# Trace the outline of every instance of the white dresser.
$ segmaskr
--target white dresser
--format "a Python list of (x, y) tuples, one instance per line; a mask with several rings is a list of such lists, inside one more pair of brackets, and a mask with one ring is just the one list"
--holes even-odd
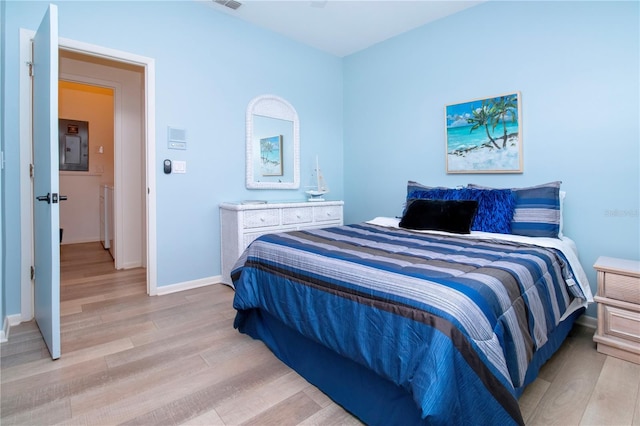
[(222, 282), (231, 285), (230, 273), (235, 263), (247, 246), (254, 240), (263, 234), (343, 225), (343, 201), (324, 201), (322, 202), (279, 202), (260, 204), (224, 203), (220, 205)]
[(625, 360), (640, 364), (640, 261), (621, 259), (606, 257), (599, 257), (594, 265), (597, 272), (598, 290), (594, 299), (598, 304), (597, 319), (598, 324), (594, 340), (597, 344), (597, 351)]

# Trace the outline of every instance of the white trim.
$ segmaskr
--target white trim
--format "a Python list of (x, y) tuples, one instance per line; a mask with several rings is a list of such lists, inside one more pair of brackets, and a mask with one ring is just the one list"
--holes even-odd
[(59, 38), (59, 47), (68, 51), (110, 59), (119, 62), (124, 62), (144, 67), (145, 95), (145, 109), (144, 116), (146, 163), (146, 181), (147, 195), (146, 210), (147, 218), (146, 222), (147, 230), (146, 234), (147, 242), (146, 246), (147, 256), (146, 266), (147, 270), (147, 293), (155, 296), (157, 287), (156, 242), (156, 214), (155, 159), (155, 59), (83, 42), (64, 38)]
[(156, 158), (156, 149), (155, 98), (155, 62), (152, 58), (147, 60), (145, 70), (145, 94), (146, 98), (145, 107), (146, 121), (145, 119), (146, 151), (146, 170), (147, 186), (146, 209), (147, 219), (146, 223), (147, 229), (147, 244), (146, 246), (147, 258), (146, 268), (147, 272), (147, 291), (149, 295), (157, 295), (157, 255), (156, 214), (156, 168), (155, 164)]
[(0, 342), (4, 342), (8, 341), (9, 336), (10, 332), (10, 327), (18, 325), (22, 322), (22, 316), (23, 315), (19, 314), (12, 315), (6, 316), (3, 322), (3, 328), (0, 332)]
[(89, 238), (85, 239), (81, 239), (70, 241), (64, 241), (60, 243), (61, 247), (63, 245), (75, 244), (94, 243), (98, 243), (102, 241), (98, 238), (99, 239), (92, 238)]
[[(59, 48), (78, 53), (141, 66), (144, 68), (145, 91), (145, 107), (144, 118), (146, 162), (146, 181), (147, 195), (146, 199), (147, 253), (146, 265), (147, 271), (147, 291), (149, 295), (155, 295), (157, 286), (156, 216), (155, 141), (155, 59), (65, 38), (59, 38)], [(28, 71), (28, 63), (31, 59), (31, 40), (36, 32), (20, 28), (20, 57), (19, 86), (20, 100), (19, 104), (20, 152), (20, 198), (21, 220), (21, 269), (20, 274), (21, 296), (21, 320), (26, 321), (33, 319), (33, 285), (30, 276), (30, 268), (33, 264), (32, 201), (31, 179), (29, 175), (29, 167), (32, 153), (31, 138), (31, 86)]]
[(576, 321), (576, 324), (581, 325), (585, 327), (590, 328), (595, 330), (597, 327), (597, 318), (592, 317), (585, 315), (587, 314), (582, 314)]
[(122, 263), (118, 269), (123, 269), (125, 270), (127, 269), (140, 268), (144, 266), (139, 262), (131, 262), (127, 263)]
[(221, 284), (221, 275), (218, 275), (189, 281), (163, 286), (157, 287), (157, 295), (159, 296), (173, 293), (197, 288), (217, 284)]

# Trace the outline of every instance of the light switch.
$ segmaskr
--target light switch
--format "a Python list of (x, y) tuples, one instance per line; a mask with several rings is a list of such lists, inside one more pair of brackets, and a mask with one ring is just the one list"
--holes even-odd
[(175, 173), (179, 173), (183, 174), (186, 173), (186, 161), (182, 161), (174, 160), (172, 163), (172, 172)]

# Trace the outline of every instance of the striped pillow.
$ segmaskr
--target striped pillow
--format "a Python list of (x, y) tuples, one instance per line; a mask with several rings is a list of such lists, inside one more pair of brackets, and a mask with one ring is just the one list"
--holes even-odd
[[(558, 238), (560, 234), (561, 215), (560, 208), (560, 181), (556, 181), (540, 185), (523, 188), (513, 188), (512, 190), (515, 196), (515, 205), (513, 218), (511, 224), (511, 234), (536, 237), (547, 237)], [(468, 188), (485, 188), (478, 185), (469, 184)]]

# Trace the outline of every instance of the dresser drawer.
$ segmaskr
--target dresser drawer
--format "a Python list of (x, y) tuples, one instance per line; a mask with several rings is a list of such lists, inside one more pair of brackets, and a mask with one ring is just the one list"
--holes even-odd
[(602, 312), (604, 316), (604, 326), (602, 331), (604, 335), (613, 336), (629, 341), (640, 342), (640, 312), (636, 312), (612, 306), (602, 305)]
[(255, 232), (247, 233), (243, 235), (243, 247), (245, 248), (249, 246), (253, 241), (260, 237), (264, 235), (275, 233), (284, 232), (295, 230), (295, 228), (282, 228), (284, 229), (270, 230), (266, 230), (262, 232)]
[(343, 220), (343, 201), (321, 201), (313, 202), (303, 201), (301, 202), (273, 202), (263, 203), (249, 202), (221, 203), (220, 208), (221, 280), (225, 284), (233, 285), (231, 278), (231, 270), (246, 248), (257, 238), (266, 234), (327, 227), (341, 225)]
[(286, 208), (282, 209), (282, 222), (284, 225), (293, 224), (308, 223), (313, 221), (313, 212), (311, 207), (303, 207), (299, 208)]
[(314, 207), (314, 219), (316, 222), (331, 221), (338, 221), (342, 219), (342, 210), (341, 206), (326, 206), (322, 207)]
[(638, 304), (640, 304), (640, 278), (608, 272), (599, 272), (604, 275), (602, 284), (603, 294), (601, 296), (609, 298), (628, 302)]
[(262, 209), (258, 210), (249, 210), (244, 212), (244, 228), (256, 228), (272, 226), (276, 226), (280, 224), (280, 211), (276, 209)]

